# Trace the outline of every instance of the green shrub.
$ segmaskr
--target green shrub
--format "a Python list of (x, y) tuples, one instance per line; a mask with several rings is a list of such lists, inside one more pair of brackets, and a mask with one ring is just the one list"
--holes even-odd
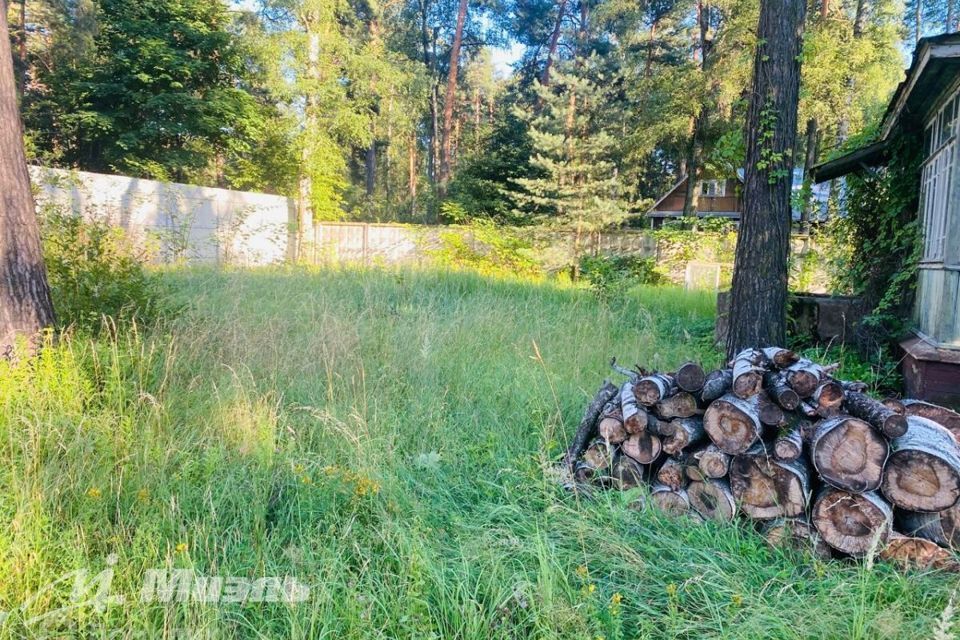
[(145, 267), (151, 256), (150, 250), (137, 247), (123, 230), (100, 220), (87, 220), (55, 207), (46, 207), (39, 215), (45, 262), (59, 326), (70, 326), (95, 333), (104, 325), (103, 318), (109, 318), (115, 325), (131, 322), (152, 322), (160, 312), (163, 289), (157, 276), (148, 272)]
[(439, 247), (427, 250), (427, 254), (437, 266), (475, 271), (483, 275), (500, 276), (513, 276), (536, 279), (543, 276), (543, 269), (532, 256), (532, 245), (509, 230), (488, 220), (476, 219), (468, 225), (443, 231), (439, 234)]
[(662, 284), (665, 279), (656, 269), (656, 260), (652, 258), (646, 258), (628, 255), (620, 256), (600, 255), (596, 256), (585, 256), (581, 259), (580, 268), (581, 275), (598, 295), (606, 298), (619, 289), (625, 289), (637, 284)]

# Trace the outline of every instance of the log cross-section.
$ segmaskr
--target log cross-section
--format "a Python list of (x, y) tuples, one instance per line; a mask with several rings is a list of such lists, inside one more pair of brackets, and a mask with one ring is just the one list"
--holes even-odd
[(871, 491), (879, 488), (889, 449), (886, 441), (877, 431), (864, 421), (848, 416), (839, 416), (821, 422), (814, 433), (810, 445), (811, 459), (819, 475), (827, 482), (836, 487), (856, 492)]
[(732, 394), (728, 394), (710, 404), (704, 415), (704, 427), (711, 440), (723, 451), (730, 454), (737, 454), (745, 451), (760, 438), (762, 427), (759, 417), (756, 395), (747, 401)]
[(908, 431), (902, 436), (891, 441), (892, 452), (883, 476), (882, 490), (885, 497), (902, 509), (927, 512), (940, 511), (953, 506), (960, 497), (960, 452), (952, 435), (947, 429), (928, 419), (916, 416), (908, 416)]
[(891, 532), (893, 513), (889, 505), (876, 492), (856, 493), (830, 487), (826, 487), (818, 496), (813, 506), (812, 521), (822, 537), (833, 548), (856, 557), (862, 557), (872, 550), (879, 552), (884, 546)]

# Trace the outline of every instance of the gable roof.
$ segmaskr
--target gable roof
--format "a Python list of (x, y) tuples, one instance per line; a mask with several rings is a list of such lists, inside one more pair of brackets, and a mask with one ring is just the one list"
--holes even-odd
[(887, 145), (893, 132), (902, 127), (914, 123), (925, 115), (944, 91), (951, 87), (960, 76), (960, 31), (920, 39), (910, 66), (906, 71), (906, 77), (897, 87), (883, 117), (878, 140), (835, 159), (818, 164), (812, 168), (813, 179), (818, 183), (845, 175), (866, 166), (877, 166), (887, 161)]

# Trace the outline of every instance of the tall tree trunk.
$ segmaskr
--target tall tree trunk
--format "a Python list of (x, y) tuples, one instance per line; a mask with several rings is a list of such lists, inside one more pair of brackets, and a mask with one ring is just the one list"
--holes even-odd
[(800, 225), (802, 233), (808, 233), (810, 225), (810, 218), (813, 202), (811, 169), (816, 162), (818, 151), (818, 129), (816, 119), (810, 118), (807, 123), (806, 134), (806, 149), (804, 169), (803, 195), (804, 199), (801, 215)]
[(304, 129), (305, 137), (301, 154), (301, 167), (298, 188), (298, 209), (297, 254), (299, 260), (304, 256), (308, 233), (312, 231), (313, 216), (312, 203), (312, 179), (309, 168), (313, 158), (312, 144), (309, 138), (318, 128), (318, 104), (317, 95), (320, 79), (319, 63), (320, 49), (320, 34), (316, 32), (311, 16), (305, 15), (302, 20), (307, 31), (308, 48), (307, 55), (307, 76), (315, 85), (306, 92), (305, 125)]
[(415, 202), (417, 195), (417, 147), (416, 136), (412, 135), (410, 139), (408, 151), (408, 194), (412, 203)]
[[(702, 171), (701, 160), (704, 132), (706, 128), (706, 109), (708, 97), (704, 96), (699, 112), (692, 120), (691, 135), (688, 147), (686, 164), (688, 180), (685, 195), (683, 216), (696, 216), (699, 202), (699, 188)], [(702, 73), (706, 73), (708, 52), (709, 10), (702, 0), (698, 0), (697, 10), (699, 29), (699, 60)]]
[(42, 252), (39, 231), (24, 149), (22, 128), (18, 107), (7, 16), (7, 0), (0, 0), (0, 356), (8, 355), (18, 335), (34, 341), (39, 331), (54, 324), (54, 312)]
[(649, 32), (647, 52), (644, 73), (644, 78), (650, 78), (652, 71), (652, 67), (655, 43), (656, 32), (659, 20), (655, 19), (651, 21)]
[(823, 20), (829, 16), (830, 8), (830, 0), (821, 0), (820, 7), (820, 16)]
[(25, 92), (27, 69), (27, 39), (26, 14), (26, 0), (20, 0), (19, 21), (20, 35), (18, 45), (18, 51), (20, 66), (20, 74), (18, 80), (18, 87), (21, 98)]
[(785, 343), (789, 240), (791, 220), (790, 201), (800, 76), (800, 57), (806, 5), (806, 0), (762, 0), (758, 28), (758, 45), (755, 57), (753, 83), (746, 129), (746, 152), (744, 206), (737, 240), (731, 297), (727, 352), (732, 357), (748, 346), (757, 347), (781, 345)]
[(558, 6), (556, 19), (549, 43), (547, 57), (544, 70), (541, 79), (541, 85), (548, 87), (551, 68), (558, 45), (563, 20), (567, 4), (567, 0), (560, 0)]
[(441, 196), (445, 195), (447, 184), (450, 178), (451, 164), (451, 154), (453, 115), (458, 77), (459, 58), (462, 41), (463, 31), (466, 19), (469, 0), (460, 0), (459, 4), (456, 27), (450, 55), (449, 70), (444, 104), (439, 183)]
[(419, 0), (420, 14), (420, 30), (423, 60), (425, 66), (430, 73), (431, 83), (426, 151), (427, 155), (427, 178), (432, 184), (436, 179), (436, 166), (435, 162), (436, 152), (436, 138), (438, 117), (437, 112), (437, 93), (434, 60), (435, 56), (431, 56), (431, 49), (428, 25), (429, 0)]
[(374, 195), (376, 180), (376, 142), (372, 141), (366, 150), (365, 157), (365, 192), (367, 197), (371, 197)]

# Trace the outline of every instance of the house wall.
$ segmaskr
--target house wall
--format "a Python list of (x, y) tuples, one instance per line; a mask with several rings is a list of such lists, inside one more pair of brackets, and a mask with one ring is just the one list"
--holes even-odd
[[(698, 210), (703, 213), (716, 212), (741, 212), (741, 204), (739, 194), (740, 186), (737, 180), (729, 178), (726, 182), (726, 197), (714, 197), (700, 196), (698, 204)], [(683, 180), (654, 210), (658, 212), (669, 212), (679, 214), (683, 212), (687, 181)]]
[[(933, 260), (921, 261), (918, 271), (917, 294), (914, 316), (915, 325), (918, 331), (941, 347), (960, 350), (960, 145), (949, 141), (945, 146), (952, 156), (949, 160), (949, 189), (945, 195), (946, 203), (946, 213), (945, 226), (929, 225), (926, 220), (920, 219), (926, 234), (942, 235), (944, 239), (942, 255)], [(943, 105), (958, 91), (954, 84), (936, 100), (927, 120), (928, 126), (943, 110)], [(944, 131), (944, 137), (960, 135), (960, 117), (956, 117), (949, 131)], [(929, 183), (923, 182), (921, 194), (921, 219), (924, 215), (924, 191), (931, 188)], [(928, 243), (932, 240), (926, 236), (924, 241)], [(928, 256), (931, 252), (926, 250), (923, 255)]]

